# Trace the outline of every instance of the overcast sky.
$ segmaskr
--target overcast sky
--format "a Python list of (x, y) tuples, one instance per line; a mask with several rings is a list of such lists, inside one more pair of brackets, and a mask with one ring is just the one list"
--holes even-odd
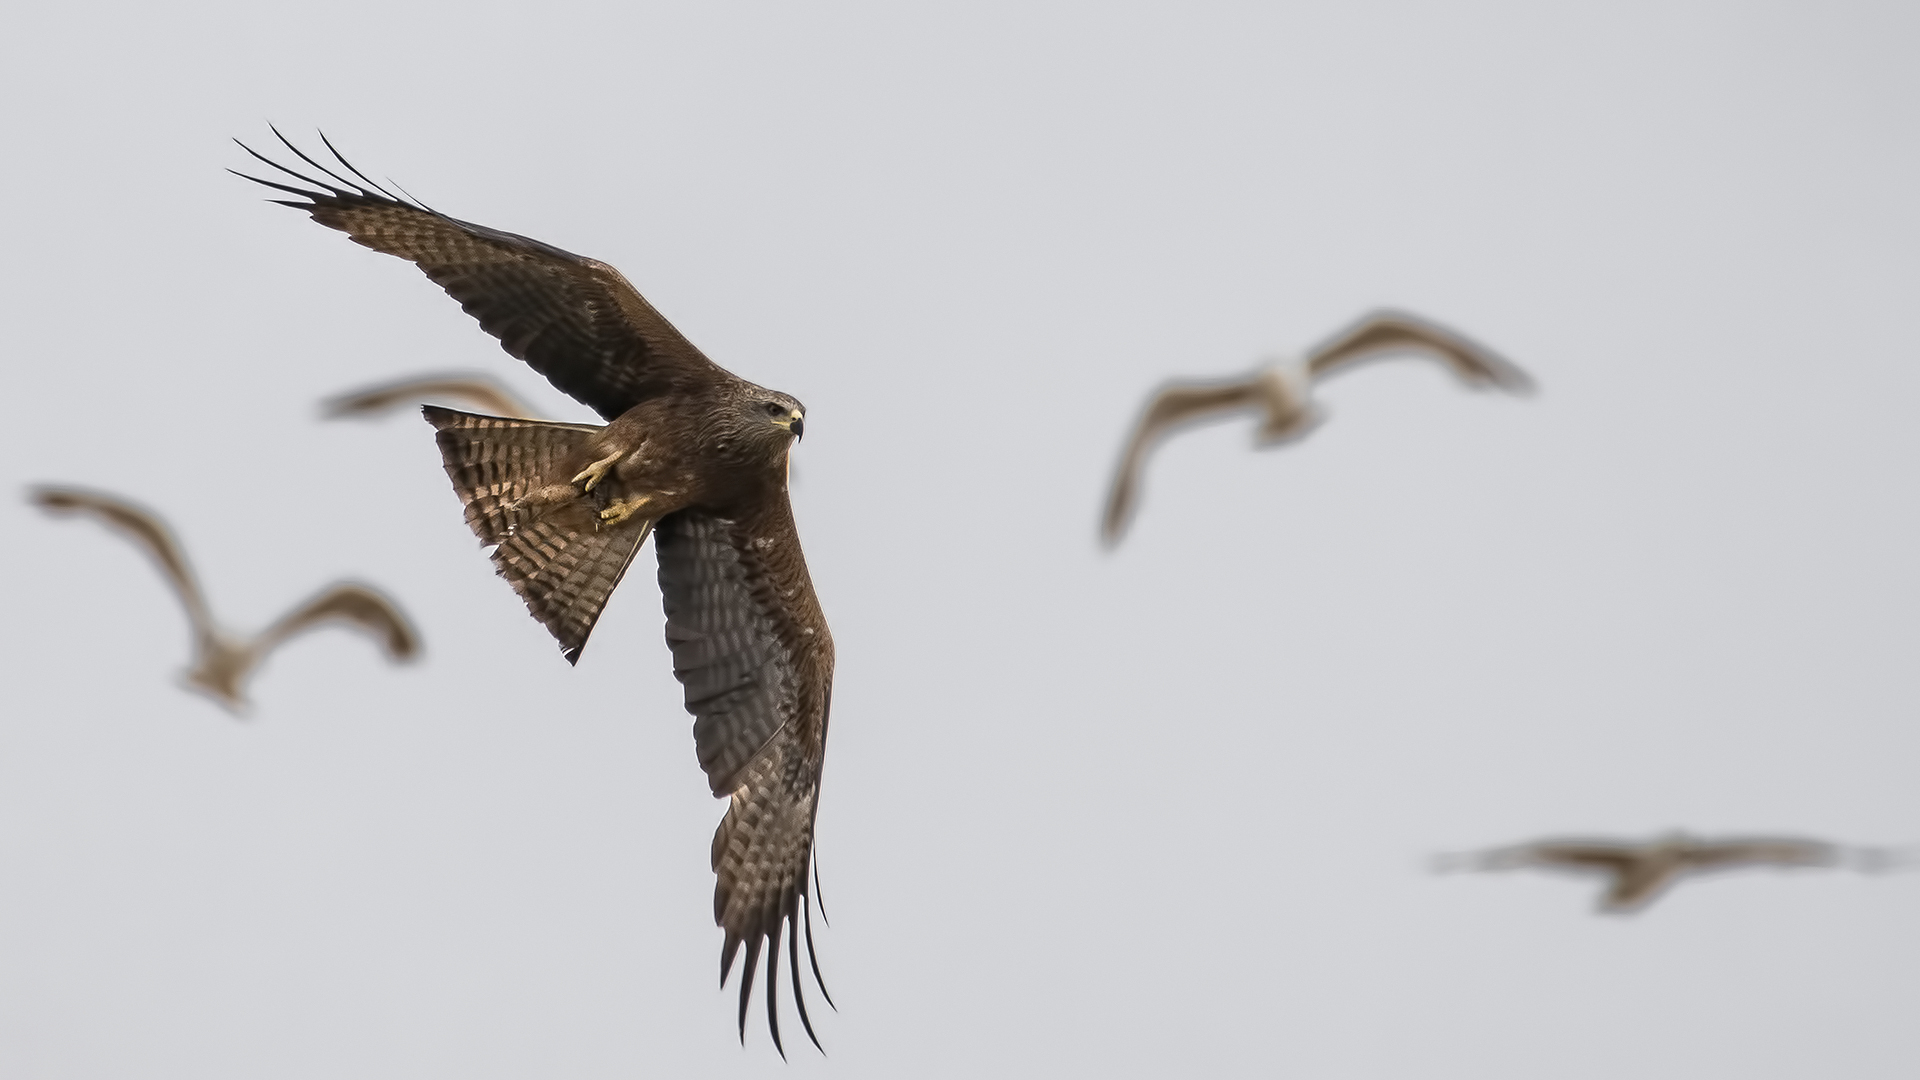
[[(10, 11), (0, 47), (6, 373), (0, 513), (12, 575), (0, 731), (0, 1075), (38, 1080), (801, 1076), (1912, 1077), (1920, 1067), (1920, 876), (1753, 872), (1683, 886), (1637, 919), (1596, 917), (1591, 884), (1537, 875), (1432, 876), (1430, 855), (1546, 834), (1785, 831), (1861, 843), (1920, 842), (1920, 586), (1914, 304), (1920, 281), (1920, 9), (1901, 4), (549, 4), (348, 2), (320, 5), (35, 4)], [(638, 562), (573, 670), (476, 548), (421, 421), (320, 422), (322, 396), (418, 371), (485, 368), (559, 419), (591, 417), (504, 353), (417, 271), (316, 226), (228, 174), (272, 122), (307, 144), (321, 128), (362, 167), (450, 213), (611, 261), (719, 364), (807, 403), (793, 502), (840, 658), (818, 836), (829, 928), (814, 928), (837, 1014), (815, 1004), (824, 1060), (789, 1026), (789, 1065), (719, 990), (707, 845), (723, 806), (708, 797), (668, 658), (650, 555)], [(1328, 423), (1301, 445), (1252, 453), (1247, 422), (1173, 440), (1153, 462), (1137, 526), (1117, 554), (1094, 543), (1110, 462), (1145, 393), (1167, 377), (1227, 375), (1312, 343), (1380, 304), (1418, 311), (1496, 347), (1538, 378), (1534, 399), (1463, 391), (1436, 364), (1378, 364), (1324, 386)], [(243, 724), (176, 685), (189, 646), (179, 606), (132, 547), (88, 522), (48, 520), (17, 497), (40, 480), (112, 489), (168, 516), (226, 623), (250, 630), (336, 577), (371, 580), (404, 602), (426, 638), (424, 663), (389, 669), (364, 639), (321, 632), (273, 656)]]

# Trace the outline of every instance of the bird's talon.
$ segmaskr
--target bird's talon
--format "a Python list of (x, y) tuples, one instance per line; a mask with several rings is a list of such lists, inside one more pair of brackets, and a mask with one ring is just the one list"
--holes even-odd
[(582, 492), (591, 492), (622, 455), (616, 452), (589, 465), (572, 479), (572, 484), (584, 484)]
[(619, 525), (635, 515), (649, 500), (644, 497), (632, 499), (614, 501), (599, 513), (600, 521), (606, 525)]

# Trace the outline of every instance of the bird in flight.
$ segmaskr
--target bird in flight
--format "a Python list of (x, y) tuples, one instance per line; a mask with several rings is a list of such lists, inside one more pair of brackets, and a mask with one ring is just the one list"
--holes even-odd
[(185, 685), (211, 697), (236, 715), (244, 715), (249, 705), (244, 692), (246, 682), (269, 653), (290, 638), (325, 625), (340, 625), (375, 638), (391, 661), (407, 661), (419, 654), (418, 638), (405, 616), (389, 598), (373, 588), (349, 582), (332, 583), (254, 636), (242, 638), (223, 629), (212, 619), (205, 599), (185, 557), (164, 523), (151, 512), (114, 496), (74, 488), (40, 487), (30, 492), (29, 500), (52, 514), (86, 514), (126, 536), (146, 552), (176, 592), (186, 610), (193, 636), (193, 661), (183, 674)]
[(458, 372), (414, 377), (348, 391), (322, 402), (322, 414), (328, 418), (366, 418), (386, 413), (400, 407), (428, 403), (459, 402), (476, 408), (481, 412), (511, 418), (537, 419), (537, 412), (492, 376), (480, 373)]
[(1102, 538), (1109, 547), (1118, 543), (1137, 507), (1148, 453), (1173, 429), (1242, 412), (1259, 413), (1256, 446), (1265, 447), (1305, 437), (1325, 418), (1311, 398), (1316, 381), (1361, 363), (1396, 353), (1425, 353), (1440, 359), (1464, 382), (1473, 387), (1494, 387), (1517, 393), (1529, 393), (1534, 384), (1524, 372), (1494, 352), (1450, 330), (1410, 314), (1376, 310), (1301, 357), (1273, 359), (1248, 375), (1216, 381), (1174, 381), (1163, 385), (1148, 400), (1126, 442), (1113, 479), (1102, 522)]
[(1852, 847), (1795, 837), (1745, 837), (1703, 839), (1676, 832), (1644, 842), (1581, 838), (1547, 839), (1479, 852), (1441, 856), (1434, 865), (1437, 870), (1497, 871), (1523, 868), (1602, 876), (1610, 881), (1598, 904), (1604, 913), (1631, 914), (1643, 908), (1683, 876), (1751, 867), (1847, 867), (1872, 873), (1907, 865), (1912, 853), (1899, 849)]
[(298, 171), (241, 146), (293, 182), (245, 176), (297, 198), (281, 201), (368, 248), (412, 261), (518, 358), (609, 422), (603, 426), (490, 417), (428, 406), (425, 410), (470, 528), (492, 552), (493, 563), (575, 662), (600, 612), (646, 536), (653, 535), (674, 674), (683, 686), (698, 758), (714, 795), (731, 801), (712, 843), (716, 922), (722, 930), (721, 985), (744, 946), (738, 1020), (743, 1042), (749, 997), (764, 948), (769, 1033), (782, 1055), (775, 998), (783, 932), (799, 1018), (817, 1048), (801, 989), (797, 941), (804, 934), (815, 983), (825, 996), (811, 937), (808, 880), (830, 701), (835, 650), (802, 554), (786, 486), (788, 456), (804, 429), (804, 410), (797, 399), (738, 378), (710, 361), (611, 266), (532, 239), (452, 218), (383, 188), (348, 163), (322, 136), (333, 163), (325, 164), (279, 137), (311, 172)]

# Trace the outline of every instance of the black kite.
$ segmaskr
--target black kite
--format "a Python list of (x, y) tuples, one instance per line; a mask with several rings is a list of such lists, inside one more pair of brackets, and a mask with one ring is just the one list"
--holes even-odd
[(793, 397), (742, 380), (709, 361), (613, 267), (525, 237), (450, 218), (371, 182), (328, 144), (341, 174), (280, 140), (325, 181), (247, 151), (304, 186), (246, 177), (300, 198), (283, 202), (366, 247), (412, 261), (518, 358), (610, 422), (604, 427), (483, 416), (430, 407), (425, 409), (472, 530), (493, 549), (493, 562), (575, 661), (604, 604), (649, 532), (655, 537), (668, 643), (694, 726), (697, 755), (715, 796), (732, 799), (712, 843), (716, 923), (723, 929), (722, 986), (744, 944), (738, 1017), (742, 1038), (751, 987), (764, 945), (768, 1026), (779, 1048), (775, 989), (783, 930), (799, 1017), (817, 1047), (799, 987), (797, 941), (804, 932), (816, 984), (807, 879), (829, 711), (835, 650), (802, 554), (786, 489), (787, 457), (803, 430), (804, 410)]

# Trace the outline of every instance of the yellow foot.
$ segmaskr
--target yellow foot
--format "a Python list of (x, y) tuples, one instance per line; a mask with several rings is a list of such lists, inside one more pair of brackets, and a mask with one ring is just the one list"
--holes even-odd
[(618, 451), (591, 464), (572, 479), (571, 483), (578, 484), (584, 483), (583, 492), (591, 492), (622, 455)]
[(614, 501), (599, 513), (599, 518), (604, 525), (619, 525), (635, 515), (651, 500), (647, 495), (630, 499)]

